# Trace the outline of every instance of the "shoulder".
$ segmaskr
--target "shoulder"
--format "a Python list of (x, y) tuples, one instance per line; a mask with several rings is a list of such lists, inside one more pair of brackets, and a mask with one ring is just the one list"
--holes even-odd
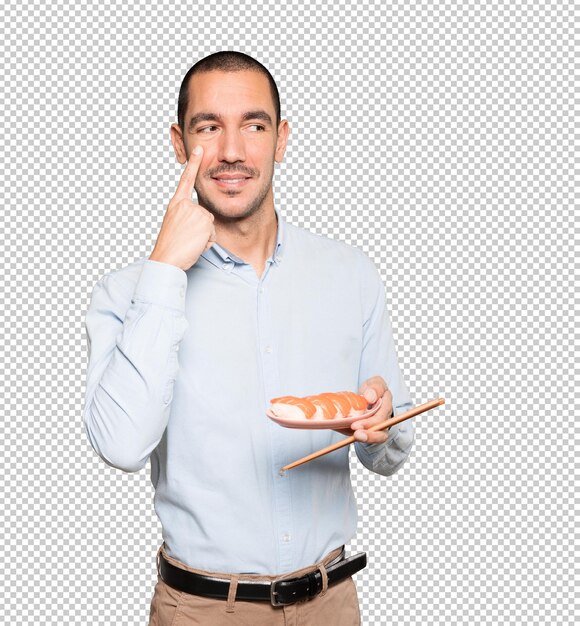
[(288, 235), (288, 240), (293, 252), (308, 258), (310, 263), (315, 265), (331, 265), (336, 270), (351, 275), (358, 280), (376, 280), (378, 272), (374, 262), (365, 251), (354, 245), (287, 223)]
[(94, 285), (91, 297), (91, 307), (95, 307), (110, 308), (121, 311), (126, 309), (130, 305), (144, 264), (148, 257), (144, 256), (125, 266), (111, 270), (102, 275)]
[(368, 258), (365, 252), (356, 246), (346, 243), (346, 242), (323, 235), (292, 224), (287, 224), (288, 239), (293, 248), (306, 253), (311, 253), (312, 258), (321, 258), (347, 264), (360, 263)]
[(148, 258), (148, 256), (143, 256), (129, 264), (117, 269), (113, 269), (102, 275), (98, 282), (106, 284), (115, 283), (119, 288), (133, 289), (137, 283), (141, 274), (144, 264)]

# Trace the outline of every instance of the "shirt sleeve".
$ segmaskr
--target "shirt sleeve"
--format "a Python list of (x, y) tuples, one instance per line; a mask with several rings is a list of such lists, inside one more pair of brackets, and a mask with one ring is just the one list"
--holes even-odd
[(178, 370), (177, 350), (188, 325), (185, 315), (185, 296), (187, 277), (184, 271), (170, 264), (146, 260), (136, 283), (119, 274), (110, 273), (101, 278), (94, 287), (85, 320), (89, 356), (86, 378), (86, 391), (83, 418), (85, 431), (94, 450), (109, 465), (128, 472), (135, 472), (142, 468), (162, 437), (168, 422), (174, 383)]
[[(393, 396), (393, 411), (395, 416), (407, 411), (414, 406), (398, 364), (390, 317), (387, 306), (385, 290), (379, 273), (371, 259), (364, 252), (361, 257), (361, 283), (362, 289), (361, 300), (365, 307), (365, 318), (363, 330), (363, 346), (360, 364), (358, 386), (361, 387), (364, 381), (374, 376), (382, 376)], [(384, 444), (368, 444), (361, 442), (355, 442), (355, 450), (358, 458), (365, 467), (374, 472), (386, 476), (392, 475), (402, 466), (409, 456), (415, 439), (415, 430), (414, 417), (393, 426), (389, 429), (389, 437)]]

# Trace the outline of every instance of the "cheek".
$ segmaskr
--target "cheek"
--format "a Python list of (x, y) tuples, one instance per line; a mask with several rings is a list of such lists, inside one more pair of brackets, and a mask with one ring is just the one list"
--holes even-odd
[(215, 167), (218, 163), (212, 150), (208, 150), (207, 146), (204, 146), (204, 153), (200, 165), (197, 176), (197, 181), (205, 182), (209, 180), (208, 171)]
[[(255, 163), (260, 165), (259, 166), (262, 171), (268, 171), (269, 169), (273, 169), (275, 160), (276, 153), (275, 149), (270, 145), (266, 146), (261, 146), (259, 150), (255, 153)], [(248, 157), (250, 153), (249, 151)]]

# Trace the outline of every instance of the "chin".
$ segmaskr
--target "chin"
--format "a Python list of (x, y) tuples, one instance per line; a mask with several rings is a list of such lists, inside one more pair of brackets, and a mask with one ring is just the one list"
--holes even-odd
[(217, 219), (236, 219), (249, 216), (255, 213), (260, 208), (261, 204), (254, 199), (245, 199), (230, 197), (225, 197), (213, 198), (200, 196), (198, 193), (198, 203), (207, 210), (211, 212)]
[(235, 204), (233, 203), (229, 204), (226, 202), (221, 202), (218, 204), (212, 204), (209, 206), (205, 207), (219, 219), (235, 219), (245, 217), (254, 213), (251, 206), (248, 206), (247, 202), (241, 205)]

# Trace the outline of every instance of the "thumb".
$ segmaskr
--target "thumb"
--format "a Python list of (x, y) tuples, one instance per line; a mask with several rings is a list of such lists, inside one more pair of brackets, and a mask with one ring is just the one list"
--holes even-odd
[(363, 394), (362, 393), (369, 403), (373, 403), (378, 399), (376, 391), (371, 387), (367, 387), (366, 389), (365, 387)]

